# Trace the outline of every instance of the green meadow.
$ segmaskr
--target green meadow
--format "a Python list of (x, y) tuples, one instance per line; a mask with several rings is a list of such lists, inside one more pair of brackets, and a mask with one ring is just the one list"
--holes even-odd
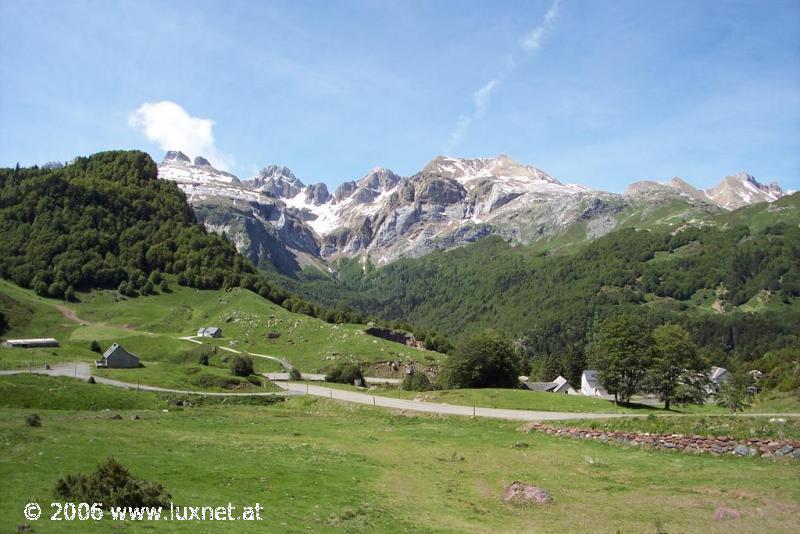
[[(100, 461), (112, 455), (138, 477), (163, 483), (176, 505), (251, 505), (257, 502), (266, 508), (262, 523), (236, 523), (236, 531), (327, 532), (440, 532), (536, 531), (665, 532), (794, 531), (800, 508), (800, 463), (761, 459), (701, 456), (638, 450), (518, 431), (519, 423), (480, 419), (411, 415), (302, 396), (260, 407), (226, 403), (176, 408), (167, 397), (48, 377), (0, 377), (4, 403), (0, 408), (0, 480), (0, 530), (10, 531), (27, 522), (38, 532), (83, 532), (89, 530), (153, 531), (155, 525), (130, 521), (116, 525), (107, 519), (96, 525), (79, 522), (24, 521), (21, 510), (27, 502), (52, 503), (56, 480), (70, 473), (90, 473)], [(535, 508), (505, 503), (500, 498), (505, 487), (516, 479), (550, 490), (554, 502)], [(230, 525), (194, 522), (169, 524), (170, 532), (215, 532)], [(61, 409), (44, 404), (32, 407), (29, 392), (35, 390), (38, 399), (57, 394)], [(717, 522), (713, 516), (719, 507), (736, 509), (742, 518)], [(41, 415), (42, 427), (28, 427), (24, 418), (33, 413)]]

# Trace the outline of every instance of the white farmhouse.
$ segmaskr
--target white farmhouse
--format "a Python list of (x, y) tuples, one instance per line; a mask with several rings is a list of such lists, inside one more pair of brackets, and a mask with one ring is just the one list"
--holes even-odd
[(597, 370), (584, 370), (581, 377), (581, 394), (588, 396), (607, 396), (608, 392), (603, 388), (599, 381), (598, 372)]

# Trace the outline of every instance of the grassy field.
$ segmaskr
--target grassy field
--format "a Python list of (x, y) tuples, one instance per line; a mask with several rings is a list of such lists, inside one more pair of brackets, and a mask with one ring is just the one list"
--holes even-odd
[[(236, 531), (328, 532), (469, 531), (533, 531), (668, 532), (794, 531), (800, 508), (800, 464), (748, 458), (704, 457), (617, 448), (602, 444), (518, 432), (516, 423), (476, 419), (402, 415), (378, 409), (303, 397), (267, 406), (215, 405), (161, 411), (163, 398), (153, 394), (116, 390), (53, 378), (0, 377), (5, 408), (0, 408), (0, 471), (0, 530), (11, 531), (24, 522), (21, 511), (26, 502), (51, 503), (56, 480), (69, 473), (90, 473), (102, 459), (112, 454), (137, 476), (163, 483), (177, 505), (251, 505), (257, 501), (265, 507), (263, 523), (237, 523)], [(503, 487), (517, 479), (551, 490), (555, 502), (545, 507), (530, 508), (501, 502)], [(43, 394), (64, 386), (60, 410), (35, 409), (43, 420), (40, 429), (26, 426), (28, 390)], [(86, 523), (42, 520), (33, 523), (36, 532), (84, 532)], [(169, 524), (169, 532), (220, 531), (227, 525), (193, 522)], [(717, 507), (733, 508), (742, 513), (741, 519), (719, 522), (713, 519)], [(163, 531), (152, 524), (130, 522), (121, 527), (127, 531)], [(83, 401), (88, 387), (98, 396), (88, 404)], [(109, 406), (112, 412), (85, 410)], [(106, 519), (102, 529), (116, 528)]]
[(556, 423), (558, 426), (629, 432), (641, 432), (665, 434), (684, 434), (722, 436), (730, 436), (737, 439), (760, 438), (771, 438), (800, 440), (800, 417), (775, 417), (699, 416), (674, 417), (670, 416), (658, 416), (654, 414), (646, 418), (621, 418), (601, 420), (574, 420)]

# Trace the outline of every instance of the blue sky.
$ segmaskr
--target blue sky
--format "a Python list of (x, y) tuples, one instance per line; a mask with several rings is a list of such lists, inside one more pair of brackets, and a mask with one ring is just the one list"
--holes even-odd
[(0, 0), (0, 166), (40, 164), (109, 149), (140, 148), (160, 160), (165, 146), (198, 152), (246, 179), (267, 163), (284, 163), (306, 182), (325, 181), (329, 186), (360, 177), (373, 166), (385, 166), (410, 176), (436, 155), (489, 156), (504, 153), (545, 170), (561, 180), (618, 192), (637, 179), (665, 180), (678, 175), (704, 188), (737, 171), (748, 171), (762, 181), (777, 181), (786, 188), (800, 189), (800, 2), (771, 0), (746, 2), (725, 0), (658, 1), (632, 0), (426, 1), (255, 2), (248, 0), (206, 1), (74, 1)]

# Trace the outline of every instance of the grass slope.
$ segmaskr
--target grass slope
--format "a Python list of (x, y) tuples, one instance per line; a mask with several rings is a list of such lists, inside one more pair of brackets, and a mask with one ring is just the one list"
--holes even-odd
[[(192, 289), (175, 285), (171, 292), (129, 299), (113, 291), (98, 291), (80, 295), (81, 302), (65, 305), (59, 301), (41, 298), (30, 291), (0, 280), (0, 301), (13, 319), (9, 331), (3, 335), (9, 338), (43, 336), (55, 337), (62, 344), (61, 348), (28, 350), (14, 349), (0, 351), (0, 358), (6, 367), (28, 367), (30, 362), (81, 361), (91, 362), (98, 356), (88, 350), (91, 340), (97, 340), (104, 348), (116, 341), (141, 358), (146, 369), (107, 372), (117, 378), (123, 379), (121, 373), (133, 380), (158, 379), (159, 383), (150, 384), (171, 387), (191, 384), (190, 378), (176, 379), (181, 371), (174, 366), (191, 367), (197, 360), (197, 345), (178, 338), (195, 334), (199, 327), (214, 325), (223, 328), (224, 338), (204, 342), (241, 351), (270, 355), (285, 359), (302, 370), (309, 372), (323, 370), (340, 361), (358, 361), (366, 364), (383, 361), (407, 361), (434, 362), (442, 358), (440, 354), (408, 347), (366, 335), (362, 324), (331, 324), (305, 315), (293, 313), (247, 290), (236, 288), (229, 291)], [(254, 357), (257, 372), (279, 371), (282, 366), (271, 360)], [(224, 367), (223, 357), (233, 355), (220, 349), (212, 362)], [(72, 321), (62, 313), (64, 307), (75, 317)], [(277, 339), (268, 339), (268, 333), (278, 334)]]

